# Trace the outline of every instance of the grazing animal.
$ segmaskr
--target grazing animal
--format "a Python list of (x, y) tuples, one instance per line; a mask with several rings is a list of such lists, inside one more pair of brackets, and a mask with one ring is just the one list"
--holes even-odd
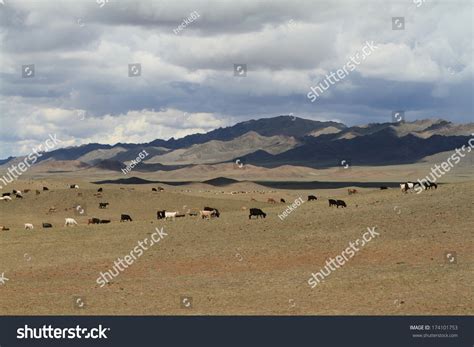
[(43, 185), (43, 189), (42, 187), (43, 191), (48, 191), (49, 190), (48, 187), (44, 186)]
[(100, 222), (98, 223), (102, 224), (106, 224), (112, 222), (109, 220), (100, 220)]
[(317, 197), (313, 195), (309, 195), (307, 201), (314, 201), (312, 200), (316, 201), (317, 199)]
[(340, 206), (344, 208), (345, 207), (347, 207), (346, 203), (342, 200), (336, 200), (336, 204), (337, 208)]
[(333, 199), (328, 199), (329, 203), (329, 207), (334, 206), (332, 205), (337, 205), (337, 201)]
[(71, 184), (70, 187), (70, 189), (79, 189), (79, 186), (76, 184)]
[(153, 189), (151, 190), (156, 192), (158, 190), (155, 188), (151, 188)]
[(25, 223), (24, 226), (24, 227), (26, 230), (30, 230), (34, 229), (34, 228), (33, 224), (29, 223)]
[(169, 212), (165, 211), (165, 220), (169, 219), (174, 220), (176, 217), (178, 213), (179, 212)]
[(101, 187), (96, 191), (99, 192), (103, 192), (103, 188)]
[(418, 182), (406, 182), (401, 184), (400, 183), (400, 187), (403, 192), (407, 193), (407, 192), (412, 190), (413, 189), (417, 186), (420, 186), (421, 188), (421, 184)]
[(1, 229), (0, 230), (5, 231), (11, 230), (9, 228), (5, 226), (1, 226)]
[(157, 218), (158, 220), (166, 218), (165, 217), (165, 212), (167, 211), (163, 210), (160, 210), (162, 211), (157, 211)]
[[(17, 194), (19, 192), (17, 190), (13, 189), (12, 192), (13, 194)], [(21, 193), (21, 192), (20, 191), (20, 193)]]
[(409, 187), (408, 183), (404, 183), (400, 184), (400, 187), (401, 191), (406, 193), (409, 189)]
[(102, 209), (106, 209), (109, 204), (108, 202), (102, 203), (103, 202), (99, 203), (99, 208)]
[(210, 212), (214, 211), (216, 213), (214, 213), (217, 218), (221, 217), (220, 216), (220, 211), (219, 213), (218, 209), (210, 207), (204, 207), (204, 209), (202, 210), (207, 211), (212, 211)]
[(16, 198), (23, 199), (23, 198), (22, 194), (17, 193), (15, 196)]
[(158, 186), (157, 190), (158, 188), (158, 191), (164, 191), (164, 188), (160, 186)]
[(268, 198), (267, 201), (268, 203), (272, 203), (273, 204), (277, 203), (276, 200), (275, 200), (272, 198)]
[(266, 218), (266, 213), (264, 213), (261, 209), (255, 208), (250, 208), (249, 220), (252, 216), (256, 216), (256, 218), (262, 217), (260, 218)]
[(286, 202), (282, 197), (280, 200), (281, 203), (286, 203)]
[(127, 214), (121, 214), (121, 217), (120, 222), (128, 221), (132, 222), (133, 221), (131, 217)]
[(88, 219), (88, 225), (91, 224), (98, 224), (100, 223), (100, 219), (98, 218), (90, 218), (92, 219)]
[(437, 189), (437, 184), (433, 182), (429, 181), (425, 181), (427, 182), (423, 182), (423, 186), (425, 190), (435, 188), (433, 189)]
[(203, 210), (205, 211), (200, 211), (201, 218), (204, 219), (206, 218), (210, 220), (214, 215), (215, 217), (215, 211), (209, 211)]
[(65, 226), (71, 226), (79, 224), (72, 218), (65, 218)]
[(380, 190), (386, 190), (389, 188), (386, 186), (382, 186), (381, 185)]
[(42, 227), (45, 228), (52, 228), (53, 227), (52, 224), (48, 223), (42, 223)]
[(9, 196), (12, 194), (8, 192), (9, 193), (4, 193), (3, 192), (2, 197)]
[(36, 195), (40, 195), (40, 191), (38, 190), (36, 190)]
[(358, 191), (355, 189), (348, 189), (348, 193), (349, 195), (356, 194)]
[(9, 196), (3, 196), (5, 197), (1, 197), (0, 200), (7, 201), (12, 201), (12, 198)]

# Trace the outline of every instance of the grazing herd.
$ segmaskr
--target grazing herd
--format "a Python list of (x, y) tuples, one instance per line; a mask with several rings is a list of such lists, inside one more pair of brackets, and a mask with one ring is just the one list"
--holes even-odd
[[(403, 193), (411, 192), (416, 188), (428, 190), (429, 189), (438, 189), (438, 184), (426, 180), (423, 182), (413, 182), (409, 181), (400, 184), (400, 188)], [(187, 214), (190, 216), (200, 216), (202, 219), (209, 220), (220, 217), (220, 213), (217, 208), (205, 206), (202, 210), (191, 212), (189, 209)], [(177, 211), (158, 210), (156, 216), (158, 220), (174, 220), (177, 218), (186, 216), (186, 214), (181, 214)], [(0, 200), (5, 201), (12, 201), (12, 195), (17, 199), (23, 199), (23, 193), (19, 190), (13, 190), (12, 193), (8, 192), (2, 193)], [(261, 218), (265, 219), (267, 214), (259, 208), (249, 208), (249, 220), (253, 217), (257, 219)], [(346, 202), (339, 199), (328, 199), (329, 207), (343, 208), (347, 208)], [(87, 224), (106, 224), (111, 223), (111, 219), (101, 219), (93, 217), (89, 219)], [(72, 218), (65, 218), (65, 222), (64, 226), (67, 227), (78, 225), (77, 221)], [(133, 222), (132, 217), (128, 214), (121, 214), (120, 218), (120, 222)], [(31, 223), (24, 223), (24, 230), (33, 230), (35, 226)], [(99, 202), (99, 209), (107, 209), (110, 204), (107, 202)], [(348, 195), (353, 195), (358, 193), (357, 189), (348, 188)], [(46, 222), (42, 222), (42, 228), (52, 228), (53, 224)], [(307, 201), (316, 201), (319, 199), (314, 195), (308, 195)], [(277, 200), (271, 197), (267, 199), (267, 203), (272, 204), (277, 204)], [(103, 188), (99, 188), (94, 196), (102, 197)], [(67, 186), (71, 189), (79, 189), (78, 184), (71, 184)], [(58, 210), (54, 206), (49, 208), (48, 213), (54, 213)], [(162, 187), (152, 188), (152, 192), (159, 191), (164, 191)], [(5, 226), (0, 226), (0, 231), (11, 230)], [(387, 190), (388, 186), (380, 186), (380, 190)], [(43, 186), (43, 191), (49, 191), (48, 187)], [(280, 203), (285, 203), (285, 199), (280, 198)], [(26, 189), (22, 192), (26, 193), (30, 192), (30, 189)], [(36, 189), (36, 194), (39, 195), (40, 191)], [(250, 200), (256, 202), (254, 198)], [(69, 210), (67, 207), (65, 210)], [(245, 211), (247, 208), (243, 208)]]
[(414, 191), (417, 187), (421, 190), (424, 189), (426, 190), (431, 189), (437, 189), (438, 185), (435, 183), (425, 179), (422, 183), (418, 182), (408, 182), (402, 183), (400, 184), (400, 188), (402, 192), (406, 193)]

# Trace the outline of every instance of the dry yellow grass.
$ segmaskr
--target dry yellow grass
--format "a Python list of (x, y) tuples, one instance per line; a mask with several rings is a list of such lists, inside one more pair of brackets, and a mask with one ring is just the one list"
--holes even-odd
[[(0, 231), (0, 270), (9, 280), (0, 286), (0, 314), (65, 314), (158, 315), (185, 314), (380, 315), (392, 314), (411, 315), (456, 315), (473, 314), (473, 203), (474, 182), (442, 185), (437, 191), (428, 191), (421, 194), (403, 194), (398, 190), (359, 189), (359, 194), (348, 196), (346, 190), (283, 191), (261, 194), (232, 195), (219, 193), (222, 189), (217, 188), (210, 192), (199, 192), (195, 186), (190, 193), (181, 192), (184, 187), (167, 187), (165, 192), (151, 193), (152, 185), (124, 187), (103, 184), (104, 193), (101, 199), (94, 196), (97, 186), (79, 180), (80, 190), (64, 188), (70, 180), (48, 180), (51, 191), (36, 196), (34, 191), (26, 194), (24, 199), (0, 204), (0, 224), (10, 227), (10, 231)], [(307, 283), (309, 276), (323, 267), (326, 259), (337, 255), (371, 226), (376, 226), (381, 235), (359, 251), (356, 256), (312, 290)], [(155, 227), (163, 227), (168, 236), (147, 251), (108, 285), (102, 288), (95, 282), (98, 276), (112, 267), (114, 260), (127, 254), (142, 240), (153, 232)], [(189, 216), (172, 221), (156, 221), (156, 209), (182, 210), (207, 206), (219, 207), (222, 217), (209, 221)], [(318, 195), (318, 202), (306, 202), (282, 222), (276, 215), (284, 210), (285, 204), (267, 204), (265, 199), (285, 197), (288, 205), (301, 195), (305, 200), (308, 194)], [(250, 220), (244, 207), (260, 207), (268, 214), (266, 219)], [(349, 204), (347, 209), (328, 208), (327, 197), (341, 197)], [(40, 189), (44, 182), (22, 180), (13, 185), (18, 188)], [(72, 210), (63, 211), (75, 203), (85, 204), (87, 216), (76, 216)], [(109, 225), (86, 225), (90, 216), (113, 220)], [(75, 217), (80, 226), (70, 228), (63, 227), (65, 217)], [(457, 264), (449, 264), (445, 258), (445, 252), (457, 252)], [(192, 296), (192, 308), (182, 308), (181, 296)], [(131, 223), (119, 223), (120, 213), (128, 213), (135, 220)], [(81, 297), (86, 307), (79, 310), (74, 304), (74, 297)], [(98, 210), (98, 201), (109, 201), (110, 209)], [(51, 222), (55, 228), (42, 230), (41, 222)], [(23, 230), (23, 223), (34, 223), (34, 231)], [(48, 215), (47, 210), (54, 205), (59, 212)], [(260, 202), (249, 202), (252, 196)]]

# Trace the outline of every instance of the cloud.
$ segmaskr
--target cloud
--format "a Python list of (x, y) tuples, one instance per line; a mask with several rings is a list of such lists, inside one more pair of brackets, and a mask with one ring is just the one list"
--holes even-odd
[[(473, 70), (471, 13), (473, 5), (469, 2), (427, 1), (418, 6), (413, 2), (386, 2), (381, 6), (372, 1), (342, 2), (286, 1), (98, 1), (46, 1), (21, 0), (0, 5), (0, 42), (2, 46), (2, 69), (0, 75), (1, 137), (0, 157), (25, 153), (25, 144), (39, 143), (51, 132), (62, 133), (68, 144), (80, 144), (92, 141), (105, 143), (150, 141), (157, 138), (179, 137), (198, 131), (206, 131), (252, 118), (267, 117), (290, 113), (314, 119), (337, 119), (350, 125), (389, 120), (392, 109), (404, 109), (407, 118), (436, 116), (459, 122), (472, 121)], [(344, 80), (333, 86), (314, 104), (305, 97), (310, 87), (315, 85), (328, 73), (342, 67), (366, 42), (374, 40), (379, 48)], [(26, 64), (35, 64), (35, 77), (22, 79), (21, 67)], [(141, 77), (128, 77), (128, 66), (132, 63), (141, 63)], [(392, 30), (391, 17), (405, 17), (405, 30)], [(173, 32), (195, 10), (200, 16), (178, 33)], [(247, 64), (247, 77), (234, 77), (233, 65)], [(81, 122), (79, 114), (87, 114)]]

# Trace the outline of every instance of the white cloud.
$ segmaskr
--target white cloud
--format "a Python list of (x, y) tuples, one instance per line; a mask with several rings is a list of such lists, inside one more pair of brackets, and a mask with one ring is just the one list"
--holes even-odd
[[(400, 2), (346, 1), (337, 2), (291, 1), (141, 1), (111, 0), (101, 7), (94, 1), (47, 1), (19, 0), (0, 7), (0, 42), (2, 46), (1, 101), (0, 157), (21, 152), (25, 141), (41, 141), (50, 131), (58, 131), (70, 137), (72, 143), (95, 141), (103, 143), (130, 142), (182, 136), (197, 131), (205, 131), (240, 120), (291, 112), (312, 117), (331, 114), (345, 122), (372, 122), (394, 107), (428, 112), (439, 107), (453, 122), (472, 119), (472, 103), (468, 94), (458, 90), (473, 90), (472, 3), (465, 1), (426, 1), (419, 8), (412, 1)], [(350, 56), (368, 41), (374, 40), (379, 48), (341, 83), (332, 87), (316, 105), (309, 103), (306, 97), (309, 87), (316, 84), (324, 74), (342, 67)], [(201, 16), (177, 36), (172, 31), (194, 10)], [(21, 64), (35, 64), (36, 76), (31, 79), (21, 79)], [(233, 63), (245, 63), (248, 67), (247, 78), (233, 77)], [(391, 29), (392, 16), (405, 16), (406, 28), (400, 32)], [(141, 77), (127, 77), (128, 63), (142, 63)], [(86, 110), (87, 118), (78, 124), (77, 110)], [(191, 116), (182, 118), (185, 112)]]

